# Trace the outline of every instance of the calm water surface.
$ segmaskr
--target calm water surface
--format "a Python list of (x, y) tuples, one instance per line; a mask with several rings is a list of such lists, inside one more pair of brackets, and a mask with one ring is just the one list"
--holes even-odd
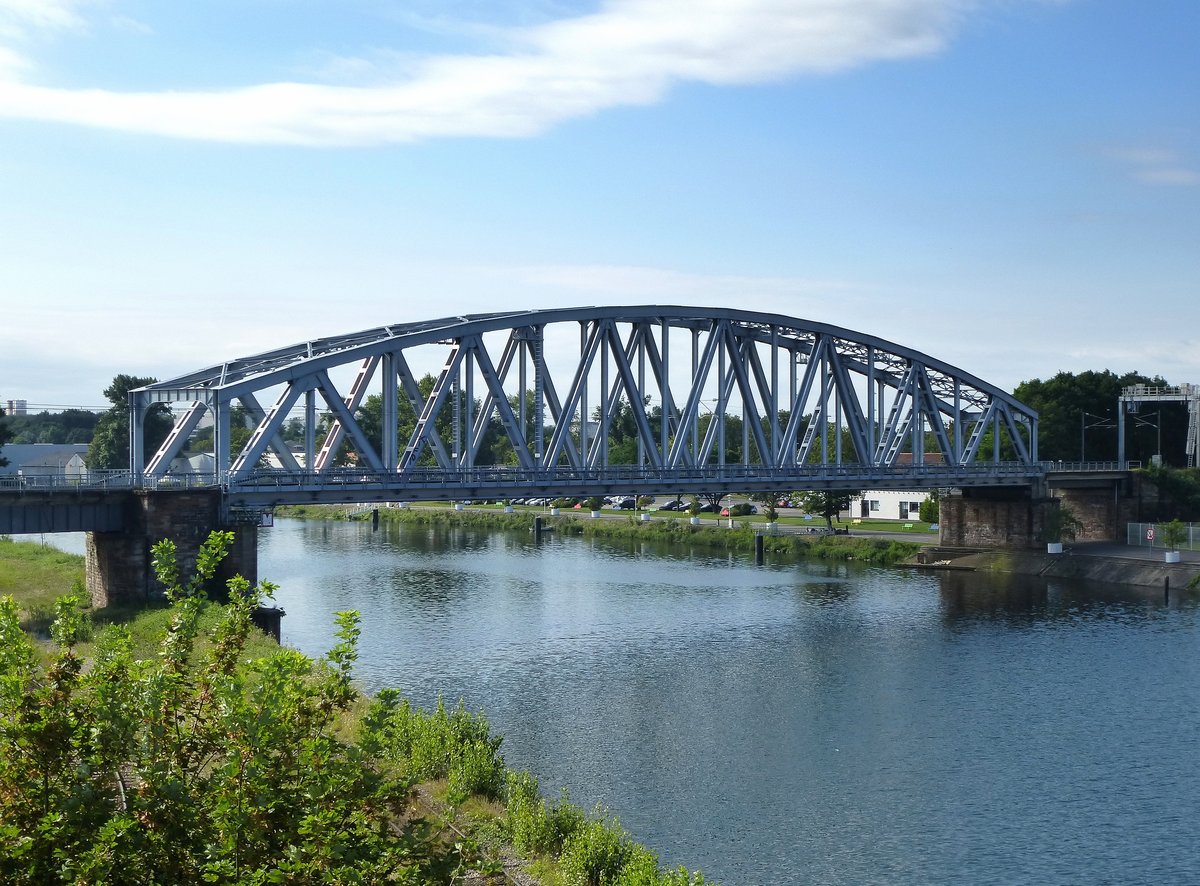
[(749, 565), (744, 558), (675, 555), (555, 536), (539, 546), (521, 535), (456, 530), (280, 520), (260, 535), (260, 575), (281, 585), (285, 642), (315, 656), (332, 646), (333, 612), (353, 607), (363, 614), (358, 674), (371, 690), (393, 685), (424, 706), (441, 697), (487, 711), (510, 766), (535, 771), (548, 794), (569, 785), (572, 800), (586, 808), (603, 803), (668, 865), (684, 864), (726, 884), (847, 883), (1200, 883), (1200, 857), (1193, 838), (1200, 815), (1200, 628), (1193, 600), (1164, 606), (1158, 593), (962, 573), (937, 575), (814, 564)]

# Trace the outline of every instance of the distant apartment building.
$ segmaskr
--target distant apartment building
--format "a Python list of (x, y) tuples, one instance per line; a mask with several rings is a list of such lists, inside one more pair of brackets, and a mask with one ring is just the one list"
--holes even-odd
[(10, 416), (26, 416), (28, 407), (27, 400), (21, 399), (8, 399), (6, 407), (6, 414)]

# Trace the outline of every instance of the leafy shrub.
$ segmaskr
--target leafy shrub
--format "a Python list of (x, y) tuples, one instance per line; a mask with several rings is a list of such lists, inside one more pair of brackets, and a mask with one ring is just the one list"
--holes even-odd
[(432, 713), (415, 709), (394, 690), (382, 690), (372, 703), (364, 720), (364, 744), (372, 753), (393, 764), (413, 782), (446, 778), (449, 784), (447, 799), (454, 804), (461, 803), (474, 793), (496, 799), (501, 796), (505, 782), (505, 768), (499, 749), (503, 738), (491, 736), (489, 723), (482, 713), (472, 715), (466, 711), (461, 701), (456, 709), (448, 711), (441, 699)]
[(60, 600), (50, 634), (57, 649), (48, 667), (39, 666), (10, 597), (0, 603), (0, 882), (16, 884), (99, 882), (360, 882), (402, 877), (425, 864), (409, 834), (390, 830), (402, 793), (365, 763), (360, 750), (334, 736), (337, 719), (358, 698), (349, 673), (357, 654), (357, 614), (338, 614), (338, 644), (319, 662), (287, 649), (248, 664), (244, 659), (252, 609), (272, 588), (266, 583), (254, 588), (240, 576), (229, 582), (230, 600), (200, 646), (199, 624), (208, 604), (198, 591), (212, 576), (232, 537), (215, 532), (202, 548), (197, 574), (186, 586), (180, 583), (173, 544), (155, 545), (155, 569), (168, 590), (171, 620), (154, 660), (135, 660), (128, 628), (112, 625), (100, 633), (93, 665), (85, 671), (75, 649), (83, 631), (77, 599)]
[(617, 819), (609, 820), (601, 810), (597, 810), (597, 818), (587, 820), (564, 840), (560, 861), (560, 866), (567, 882), (575, 886), (600, 886), (614, 882), (624, 867), (630, 856), (632, 845), (626, 833), (621, 830)]
[(507, 815), (509, 836), (517, 850), (530, 855), (559, 855), (565, 841), (583, 825), (585, 819), (581, 810), (571, 804), (565, 789), (558, 803), (550, 804), (539, 795), (537, 778), (526, 772), (510, 773), (507, 778)]

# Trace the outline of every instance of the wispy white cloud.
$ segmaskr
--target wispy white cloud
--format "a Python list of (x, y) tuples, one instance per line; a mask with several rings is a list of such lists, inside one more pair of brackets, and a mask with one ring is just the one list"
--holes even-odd
[(1137, 148), (1112, 151), (1114, 158), (1125, 165), (1132, 177), (1137, 181), (1148, 185), (1165, 186), (1193, 186), (1200, 185), (1200, 168), (1187, 163), (1174, 151), (1158, 148)]
[(10, 49), (0, 46), (0, 81), (11, 80), (23, 74), (29, 67), (28, 61), (20, 54)]
[(0, 0), (0, 37), (13, 38), (25, 38), (39, 32), (79, 28), (85, 24), (80, 9), (91, 4), (94, 0)]
[[(807, 73), (826, 73), (880, 61), (928, 55), (945, 47), (969, 0), (637, 0), (609, 0), (597, 12), (503, 32), (503, 53), (447, 56), (421, 58), (391, 83), (357, 86), (280, 82), (220, 91), (122, 93), (99, 89), (60, 89), (13, 81), (0, 82), (0, 116), (50, 121), (183, 138), (232, 142), (319, 145), (372, 145), (453, 136), (520, 137), (536, 134), (560, 122), (617, 106), (656, 103), (677, 83), (751, 84)], [(70, 21), (83, 0), (48, 0), (43, 18), (37, 19), (44, 0), (0, 0), (20, 21)]]

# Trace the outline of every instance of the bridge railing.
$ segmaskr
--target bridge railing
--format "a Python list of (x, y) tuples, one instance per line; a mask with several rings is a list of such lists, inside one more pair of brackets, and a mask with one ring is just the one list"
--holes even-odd
[(1104, 472), (1126, 470), (1139, 465), (1127, 461), (1123, 467), (1120, 461), (1044, 461), (1039, 464), (1045, 472)]
[(69, 475), (61, 473), (19, 472), (17, 474), (0, 477), (0, 490), (35, 491), (128, 489), (134, 486), (134, 476), (127, 470), (107, 470), (103, 471), (90, 471), (82, 475)]
[(0, 477), (0, 491), (37, 492), (122, 490), (131, 489), (147, 489), (154, 490), (212, 488), (221, 485), (215, 473), (170, 475), (160, 478), (138, 477), (127, 470), (95, 470), (83, 475), (73, 476), (60, 473), (22, 473)]

